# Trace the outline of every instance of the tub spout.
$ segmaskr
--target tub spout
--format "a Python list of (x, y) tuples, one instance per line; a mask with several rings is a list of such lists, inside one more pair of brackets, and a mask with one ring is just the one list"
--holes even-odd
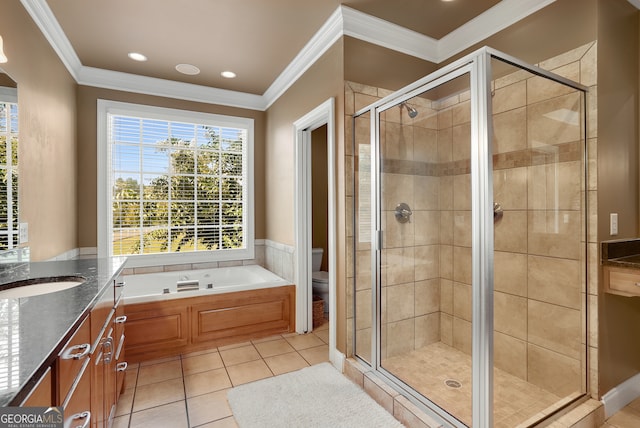
[(197, 280), (186, 280), (184, 281), (177, 281), (177, 290), (178, 292), (182, 291), (197, 290), (199, 289), (199, 281)]

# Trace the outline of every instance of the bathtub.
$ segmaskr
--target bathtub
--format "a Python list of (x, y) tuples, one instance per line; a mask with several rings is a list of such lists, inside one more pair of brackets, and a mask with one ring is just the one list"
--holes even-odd
[(292, 284), (259, 265), (242, 266), (183, 271), (151, 273), (123, 276), (126, 284), (124, 294), (125, 304), (142, 302), (184, 298), (203, 295), (262, 289)]
[(126, 322), (124, 347), (128, 362), (138, 362), (159, 358), (170, 357), (220, 346), (295, 331), (295, 285), (257, 265), (131, 275), (124, 276), (124, 313)]

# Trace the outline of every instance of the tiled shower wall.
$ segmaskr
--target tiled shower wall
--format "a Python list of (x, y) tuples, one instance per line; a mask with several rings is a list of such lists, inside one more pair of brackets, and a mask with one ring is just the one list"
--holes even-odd
[[(579, 96), (521, 70), (494, 81), (494, 199), (502, 204), (505, 214), (495, 231), (495, 366), (562, 396), (581, 388), (581, 365), (589, 363), (592, 395), (597, 397), (597, 319), (596, 152), (596, 46), (595, 42), (541, 63), (541, 67), (588, 86), (588, 183), (582, 181), (581, 127), (572, 111), (580, 111)], [(420, 112), (412, 122), (400, 108), (387, 111), (382, 128), (384, 138), (383, 193), (390, 197), (383, 201), (385, 228), (382, 299), (392, 311), (382, 312), (382, 358), (407, 352), (438, 340), (470, 354), (471, 350), (470, 178), (468, 174), (469, 126), (468, 94), (462, 93), (433, 105), (417, 98), (409, 102)], [(349, 272), (349, 281), (356, 284), (349, 294), (348, 315), (353, 322), (353, 294), (355, 290), (355, 323), (349, 322), (348, 340), (356, 333), (358, 356), (370, 359), (371, 284), (369, 243), (357, 242), (352, 258), (357, 266)], [(346, 163), (357, 186), (347, 189), (347, 206), (355, 206), (356, 223), (348, 238), (366, 242), (358, 215), (358, 203), (365, 211), (368, 196), (359, 194), (362, 170), (366, 172), (354, 150), (348, 150)], [(346, 114), (351, 114), (390, 93), (386, 90), (345, 82)], [(398, 202), (406, 202), (415, 210), (410, 223), (397, 224), (392, 211)], [(368, 117), (355, 122), (356, 152), (369, 142)], [(587, 256), (584, 249), (584, 218), (579, 212), (586, 202), (589, 222)], [(588, 296), (578, 286), (585, 281), (585, 256), (589, 257)], [(588, 361), (580, 341), (585, 328), (589, 334)], [(589, 326), (582, 315), (585, 303), (589, 305)], [(552, 151), (539, 141), (555, 141)], [(347, 124), (347, 141), (352, 141), (352, 128)], [(354, 123), (348, 115), (346, 124)], [(354, 349), (349, 341), (349, 355)]]

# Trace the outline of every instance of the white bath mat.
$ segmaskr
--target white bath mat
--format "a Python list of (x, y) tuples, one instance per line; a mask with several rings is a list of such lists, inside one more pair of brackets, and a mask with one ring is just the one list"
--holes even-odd
[(323, 363), (293, 372), (239, 386), (229, 390), (227, 396), (235, 418), (241, 428), (265, 428), (274, 427), (309, 428), (313, 427), (342, 428), (389, 428), (404, 427), (400, 423), (361, 389), (341, 374), (329, 363)]

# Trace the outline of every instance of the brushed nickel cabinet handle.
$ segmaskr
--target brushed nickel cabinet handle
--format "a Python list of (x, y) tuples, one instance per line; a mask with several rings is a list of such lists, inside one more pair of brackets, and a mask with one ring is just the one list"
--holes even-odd
[(126, 322), (127, 321), (127, 317), (128, 316), (124, 315), (115, 318), (115, 323), (118, 324), (122, 324)]
[(109, 337), (104, 341), (103, 346), (103, 360), (105, 364), (109, 364), (111, 362), (113, 355), (113, 337)]
[(127, 370), (128, 364), (127, 362), (121, 362), (116, 365), (116, 371), (121, 372), (123, 372)]
[(84, 343), (86, 344), (75, 345), (68, 348), (62, 353), (61, 358), (66, 360), (71, 359), (78, 360), (83, 358), (89, 354), (90, 350), (90, 343)]
[(70, 418), (74, 421), (77, 420), (84, 419), (84, 423), (81, 425), (76, 426), (75, 428), (86, 428), (89, 426), (91, 418), (91, 414), (89, 411), (85, 411), (80, 413), (75, 414)]

